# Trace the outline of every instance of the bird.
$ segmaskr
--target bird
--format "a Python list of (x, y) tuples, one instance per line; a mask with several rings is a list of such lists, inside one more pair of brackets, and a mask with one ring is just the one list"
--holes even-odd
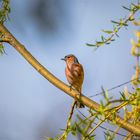
[[(66, 62), (65, 73), (67, 80), (70, 85), (70, 89), (72, 88), (76, 89), (79, 93), (79, 95), (83, 94), (81, 93), (83, 81), (84, 79), (84, 72), (83, 67), (79, 62), (75, 55), (71, 54), (70, 54), (68, 55), (67, 55), (63, 58), (60, 60), (64, 60)], [(84, 108), (84, 105), (82, 103), (78, 102), (76, 102), (76, 107), (79, 108)]]

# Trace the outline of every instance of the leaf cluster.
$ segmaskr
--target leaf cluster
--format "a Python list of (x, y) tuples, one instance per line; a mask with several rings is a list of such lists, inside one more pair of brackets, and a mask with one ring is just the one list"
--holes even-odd
[(2, 24), (9, 18), (8, 14), (9, 16), (10, 10), (10, 0), (2, 0), (2, 2), (0, 4), (1, 4), (0, 13), (0, 23)]
[[(9, 20), (9, 16), (8, 16), (10, 12), (10, 0), (2, 0), (0, 3), (0, 24), (3, 24), (8, 18)], [(0, 42), (0, 55), (4, 53), (5, 53), (3, 44), (4, 43)], [(1, 35), (1, 34), (0, 33), (0, 35)]]
[(140, 11), (140, 3), (138, 2), (137, 4), (131, 3), (129, 7), (125, 7), (125, 6), (122, 7), (130, 13), (128, 17), (121, 18), (117, 21), (111, 20), (111, 22), (113, 25), (113, 29), (109, 30), (103, 30), (101, 31), (106, 34), (104, 35), (105, 36), (101, 35), (100, 40), (99, 40), (92, 44), (90, 43), (86, 43), (87, 46), (92, 47), (96, 47), (96, 48), (100, 47), (104, 45), (107, 45), (113, 42), (114, 40), (115, 42), (115, 37), (119, 37), (118, 33), (121, 28), (122, 30), (122, 27), (126, 28), (127, 27), (129, 22), (131, 22), (135, 20), (134, 17), (135, 13), (139, 11)]

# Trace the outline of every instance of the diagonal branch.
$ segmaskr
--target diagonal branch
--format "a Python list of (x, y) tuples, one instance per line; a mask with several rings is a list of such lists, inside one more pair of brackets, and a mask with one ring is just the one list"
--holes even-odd
[[(43, 66), (36, 60), (20, 42), (7, 30), (5, 26), (0, 24), (0, 33), (1, 37), (0, 41), (2, 42), (6, 42), (8, 43), (18, 51), (29, 63), (30, 64), (45, 78), (51, 83), (55, 86), (57, 87), (73, 98), (77, 98), (75, 99), (79, 100), (79, 95), (77, 91), (73, 89), (71, 91), (69, 88), (65, 83), (61, 81), (52, 74)], [(117, 125), (118, 125), (130, 132), (138, 136), (140, 136), (140, 127), (129, 122), (127, 122), (123, 119), (117, 115), (116, 120)], [(94, 101), (83, 95), (81, 95), (80, 98), (80, 102), (81, 102), (86, 106), (98, 112), (100, 107), (100, 105)], [(106, 119), (110, 119), (108, 120), (113, 121), (113, 116), (110, 116)], [(108, 116), (108, 112), (104, 115)]]
[(71, 106), (70, 112), (68, 118), (65, 131), (64, 132), (58, 140), (66, 140), (67, 136), (69, 132), (70, 124), (71, 126), (71, 121), (74, 110), (74, 108), (76, 104), (76, 100), (74, 100)]

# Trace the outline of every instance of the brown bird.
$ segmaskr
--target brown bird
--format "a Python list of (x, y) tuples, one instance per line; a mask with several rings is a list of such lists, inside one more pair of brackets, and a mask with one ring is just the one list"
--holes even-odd
[[(78, 60), (74, 55), (70, 54), (61, 59), (64, 60), (66, 63), (65, 74), (68, 81), (72, 89), (73, 86), (79, 93), (80, 96), (81, 94), (82, 86), (84, 78), (84, 71), (82, 66), (79, 62)], [(85, 107), (84, 106), (82, 103), (78, 102), (76, 103), (76, 107), (81, 108)]]

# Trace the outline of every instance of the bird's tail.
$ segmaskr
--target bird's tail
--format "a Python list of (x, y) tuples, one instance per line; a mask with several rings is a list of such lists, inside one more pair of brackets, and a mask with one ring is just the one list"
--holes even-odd
[[(85, 107), (80, 101), (80, 95), (79, 97), (79, 101), (76, 102), (76, 108), (84, 108)], [(81, 88), (77, 90), (81, 96), (82, 92), (81, 94)]]

